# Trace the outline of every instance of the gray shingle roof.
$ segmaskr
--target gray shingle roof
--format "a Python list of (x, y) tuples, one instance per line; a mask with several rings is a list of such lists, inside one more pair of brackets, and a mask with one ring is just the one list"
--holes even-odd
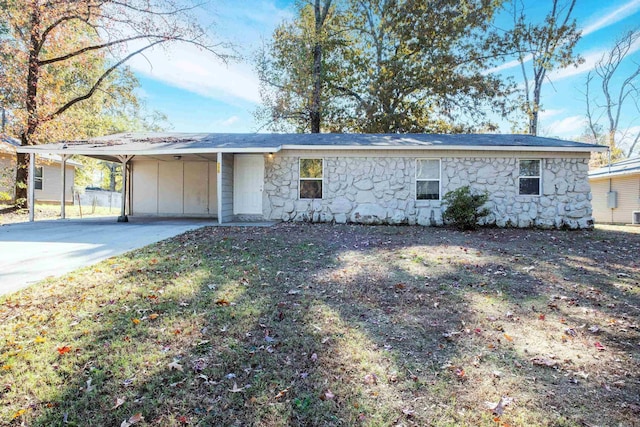
[(256, 150), (256, 152), (276, 152), (285, 148), (354, 148), (386, 148), (447, 149), (483, 147), (485, 149), (510, 147), (514, 149), (564, 149), (564, 151), (599, 151), (604, 148), (598, 145), (526, 135), (513, 134), (258, 134), (156, 133), (125, 133), (77, 141), (72, 141), (33, 148), (37, 152), (65, 149), (70, 153), (99, 152), (112, 155), (157, 152), (177, 154), (185, 150), (193, 152), (240, 151)]

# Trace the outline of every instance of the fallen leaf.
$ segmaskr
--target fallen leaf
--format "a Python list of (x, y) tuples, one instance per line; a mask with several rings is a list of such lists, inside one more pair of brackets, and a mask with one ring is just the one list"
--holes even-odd
[(375, 384), (377, 384), (377, 381), (378, 379), (376, 375), (372, 373), (373, 374), (369, 374), (365, 375), (364, 380), (365, 383), (370, 385)]
[(121, 423), (120, 427), (129, 427), (143, 420), (144, 420), (144, 418), (141, 413), (136, 413), (127, 420), (125, 420)]
[(21, 409), (17, 411), (13, 414), (13, 419), (19, 418), (20, 417), (27, 412), (26, 411), (25, 409)]
[(159, 314), (155, 313), (153, 313), (149, 315), (149, 319), (152, 320), (154, 320), (158, 318), (159, 316)]
[(402, 413), (408, 417), (412, 417), (415, 413), (415, 410), (414, 410), (407, 408), (403, 408), (402, 411)]
[(279, 391), (275, 397), (275, 399), (279, 399), (285, 396), (288, 391), (288, 389), (284, 389), (284, 390)]
[(505, 339), (507, 339), (507, 341), (511, 342), (513, 341), (513, 337), (512, 337), (509, 335), (505, 333), (504, 336)]
[(174, 369), (179, 371), (183, 373), (183, 369), (182, 365), (175, 360), (168, 364), (169, 369), (172, 370)]
[(215, 304), (219, 306), (229, 306), (230, 304), (231, 303), (227, 300), (223, 298), (216, 300)]
[(499, 417), (503, 414), (505, 407), (512, 403), (513, 399), (506, 396), (502, 396), (499, 401), (496, 405), (490, 404), (489, 405), (493, 415)]
[(540, 314), (539, 316), (539, 320), (544, 321), (545, 319), (545, 314)]
[(140, 319), (136, 318), (134, 318), (133, 317), (132, 322), (137, 325), (138, 324), (140, 323)]
[(532, 357), (531, 362), (535, 365), (541, 366), (554, 367), (558, 365), (557, 361), (547, 358), (541, 356), (537, 356), (533, 358)]
[(117, 398), (115, 404), (111, 409), (116, 409), (125, 403), (125, 398)]
[(594, 345), (598, 351), (604, 351), (607, 349), (599, 342), (595, 342)]
[(35, 339), (35, 343), (43, 343), (47, 340), (45, 338), (41, 336), (37, 336)]
[(58, 347), (57, 350), (60, 355), (63, 355), (71, 351), (71, 347), (69, 346), (65, 346), (61, 347)]
[(235, 383), (234, 381), (233, 388), (229, 390), (230, 392), (235, 393), (243, 392), (243, 388), (238, 388), (236, 381)]
[(335, 396), (328, 388), (327, 391), (323, 393), (320, 397), (321, 400), (332, 400), (336, 397)]

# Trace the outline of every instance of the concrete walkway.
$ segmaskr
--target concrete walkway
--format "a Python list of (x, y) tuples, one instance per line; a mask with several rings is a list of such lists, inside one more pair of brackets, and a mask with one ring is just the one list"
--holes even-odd
[(26, 287), (49, 276), (58, 276), (105, 259), (203, 226), (218, 225), (216, 220), (206, 219), (130, 219), (129, 223), (117, 223), (115, 217), (90, 219), (39, 221), (28, 223), (19, 223), (0, 226), (0, 295), (7, 294)]

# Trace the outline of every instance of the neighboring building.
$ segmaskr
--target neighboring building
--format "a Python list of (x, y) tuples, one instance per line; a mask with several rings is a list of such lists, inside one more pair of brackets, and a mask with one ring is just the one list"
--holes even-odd
[[(61, 164), (61, 157), (56, 155), (47, 154), (39, 156), (36, 164), (35, 189), (35, 200), (38, 202), (59, 202), (61, 197), (62, 190), (61, 185), (62, 181)], [(15, 196), (15, 185), (16, 149), (21, 146), (16, 139), (4, 135), (0, 135), (0, 201), (12, 201)], [(75, 169), (81, 165), (77, 162), (68, 160), (65, 165), (66, 173), (66, 185), (67, 187), (65, 199), (67, 203), (73, 203), (73, 185), (75, 174)]]
[(589, 228), (593, 225), (588, 178), (588, 163), (591, 152), (607, 150), (603, 146), (524, 135), (332, 134), (122, 134), (83, 141), (21, 148), (22, 152), (84, 155), (105, 160), (126, 162), (128, 168), (127, 203), (129, 215), (217, 217), (220, 223), (251, 219), (348, 223), (442, 225), (443, 196), (449, 191), (465, 185), (489, 194), (487, 222), (501, 226), (567, 228)]
[(634, 157), (605, 166), (589, 172), (589, 179), (592, 189), (593, 217), (599, 223), (640, 224), (640, 157)]

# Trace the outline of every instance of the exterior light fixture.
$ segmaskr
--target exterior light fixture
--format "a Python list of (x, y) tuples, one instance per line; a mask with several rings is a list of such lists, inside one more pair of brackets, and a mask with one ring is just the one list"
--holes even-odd
[(181, 160), (182, 156), (180, 155), (175, 155), (173, 156), (174, 160)]

